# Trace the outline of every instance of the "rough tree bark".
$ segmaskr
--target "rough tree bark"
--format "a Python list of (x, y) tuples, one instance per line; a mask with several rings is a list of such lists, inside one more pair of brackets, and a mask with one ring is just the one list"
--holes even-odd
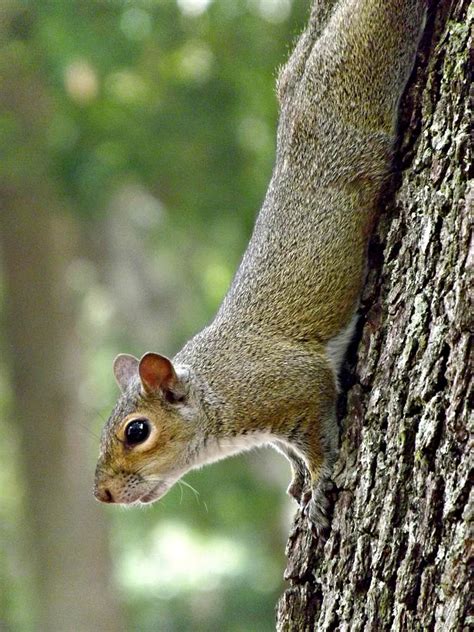
[(399, 154), (400, 173), (394, 197), (381, 219), (371, 249), (370, 270), (363, 299), (364, 324), (358, 347), (354, 383), (349, 392), (339, 459), (335, 469), (334, 515), (330, 534), (326, 544), (313, 537), (305, 519), (298, 513), (289, 539), (286, 577), (291, 583), (278, 604), (278, 631), (302, 631), (464, 630), (468, 628), (468, 521), (469, 517), (468, 448), (468, 398), (471, 386), (469, 368), (471, 316), (467, 300), (470, 240), (468, 171), (469, 150), (468, 54), (473, 11), (468, 0), (441, 1), (428, 23), (414, 77), (402, 106), (402, 139)]

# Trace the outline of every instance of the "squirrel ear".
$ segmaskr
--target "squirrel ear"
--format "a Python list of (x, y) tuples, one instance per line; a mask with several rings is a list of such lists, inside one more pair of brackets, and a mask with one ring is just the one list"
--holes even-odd
[(113, 365), (113, 370), (115, 378), (122, 392), (126, 390), (130, 381), (137, 373), (139, 363), (138, 359), (131, 355), (127, 354), (120, 354), (115, 359)]
[(142, 384), (146, 392), (153, 394), (158, 391), (162, 391), (166, 398), (174, 401), (180, 398), (178, 393), (179, 389), (179, 380), (172, 363), (167, 357), (155, 353), (149, 352), (142, 357), (139, 363), (139, 373)]

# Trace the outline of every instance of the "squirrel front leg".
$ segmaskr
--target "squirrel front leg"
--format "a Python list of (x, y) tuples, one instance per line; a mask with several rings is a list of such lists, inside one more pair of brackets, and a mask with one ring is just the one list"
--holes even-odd
[[(280, 440), (273, 441), (273, 447), (286, 456), (290, 463), (292, 472), (292, 479), (286, 492), (297, 501), (303, 508), (320, 535), (328, 526), (328, 508), (329, 504), (327, 496), (328, 489), (332, 486), (330, 482), (330, 476), (337, 451), (337, 433), (331, 432), (336, 440), (330, 446), (321, 441), (321, 437), (317, 426), (311, 418), (298, 443), (299, 451)], [(327, 424), (334, 428), (338, 427), (335, 417)]]
[[(329, 503), (327, 493), (331, 486), (330, 477), (337, 456), (338, 444), (338, 429), (334, 401), (329, 410), (322, 416), (309, 417), (300, 422), (298, 436), (290, 437), (292, 444), (290, 450), (293, 473), (293, 479), (288, 490), (291, 496), (296, 494), (301, 505), (314, 526), (318, 534), (322, 534), (327, 528), (329, 523), (328, 514)], [(305, 470), (307, 472), (308, 481), (304, 475)]]
[(286, 492), (298, 502), (302, 499), (308, 472), (304, 461), (298, 453), (293, 448), (282, 441), (276, 439), (272, 444), (274, 448), (286, 456), (290, 464), (292, 472), (292, 479)]
[[(298, 430), (298, 437), (290, 437), (295, 448), (282, 440), (275, 440), (272, 444), (277, 450), (285, 455), (290, 462), (292, 473), (292, 479), (287, 491), (302, 507), (314, 526), (318, 534), (322, 534), (328, 526), (328, 510), (329, 504), (327, 496), (328, 489), (331, 487), (330, 476), (337, 451), (337, 434), (332, 430), (330, 434), (336, 439), (331, 445), (327, 445), (325, 441), (322, 441), (319, 426), (311, 417), (307, 422), (303, 422)], [(335, 416), (328, 424), (337, 429)]]
[(307, 376), (311, 378), (307, 386), (312, 398), (301, 408), (286, 419), (285, 424), (274, 430), (278, 439), (272, 442), (274, 447), (286, 456), (290, 462), (292, 471), (292, 480), (287, 491), (303, 508), (320, 536), (329, 525), (327, 491), (331, 487), (330, 476), (338, 452), (339, 434), (336, 413), (337, 388), (334, 372), (322, 353), (318, 353), (311, 359), (311, 367), (306, 365)]

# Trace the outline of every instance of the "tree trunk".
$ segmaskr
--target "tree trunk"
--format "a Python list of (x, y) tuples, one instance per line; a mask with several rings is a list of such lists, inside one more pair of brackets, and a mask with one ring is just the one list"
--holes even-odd
[(468, 0), (442, 1), (428, 22), (415, 74), (402, 108), (402, 138), (399, 163), (402, 172), (393, 203), (382, 217), (371, 246), (370, 270), (363, 299), (364, 325), (359, 344), (354, 384), (349, 390), (339, 458), (334, 471), (334, 512), (330, 534), (326, 543), (313, 538), (306, 520), (298, 513), (288, 542), (286, 578), (291, 582), (278, 605), (278, 631), (304, 631), (467, 630), (468, 586), (468, 417), (470, 330), (471, 313), (467, 303), (469, 259), (468, 174), (469, 155), (468, 55), (472, 17)]

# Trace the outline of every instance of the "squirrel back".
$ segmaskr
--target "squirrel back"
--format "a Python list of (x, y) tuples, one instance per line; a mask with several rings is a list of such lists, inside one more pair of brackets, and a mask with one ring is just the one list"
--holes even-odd
[(411, 71), (424, 21), (426, 3), (422, 0), (316, 0), (308, 25), (278, 80), (280, 111), (274, 172), (246, 252), (230, 288), (213, 322), (185, 345), (172, 361), (156, 353), (146, 353), (140, 361), (132, 356), (118, 355), (113, 369), (123, 393), (104, 430), (96, 478), (95, 496), (104, 502), (152, 502), (162, 496), (183, 474), (194, 467), (267, 442), (285, 454), (292, 466), (293, 479), (288, 491), (305, 506), (309, 517), (320, 530), (327, 524), (325, 489), (337, 453), (338, 431), (335, 413), (338, 369), (351, 336), (365, 273), (367, 243), (376, 218), (378, 198), (390, 170), (399, 101)]

